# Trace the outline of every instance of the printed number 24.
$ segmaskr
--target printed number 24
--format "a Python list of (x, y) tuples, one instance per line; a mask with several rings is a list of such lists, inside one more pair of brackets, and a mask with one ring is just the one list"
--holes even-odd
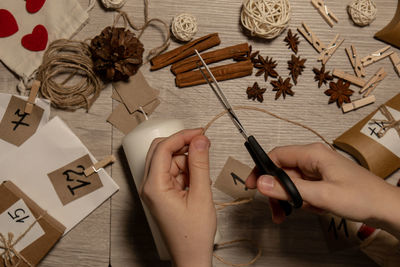
[(28, 220), (29, 216), (29, 215), (24, 216), (25, 214), (25, 210), (21, 208), (19, 208), (15, 210), (13, 214), (9, 212), (8, 213), (8, 214), (11, 218), (13, 220), (20, 223), (24, 223), (27, 218)]

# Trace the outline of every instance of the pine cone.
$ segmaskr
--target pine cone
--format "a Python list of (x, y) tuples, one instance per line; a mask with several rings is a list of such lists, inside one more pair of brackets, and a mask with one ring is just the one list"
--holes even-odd
[(140, 67), (143, 61), (142, 57), (144, 50), (143, 45), (135, 36), (135, 34), (123, 28), (106, 27), (100, 34), (92, 39), (90, 46), (92, 54), (92, 58), (94, 63), (94, 69), (104, 80), (111, 81), (116, 81), (128, 79), (128, 78), (136, 73)]

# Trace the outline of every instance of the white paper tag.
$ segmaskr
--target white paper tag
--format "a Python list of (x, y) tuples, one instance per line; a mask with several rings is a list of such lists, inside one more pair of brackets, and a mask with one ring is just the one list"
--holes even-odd
[[(9, 231), (14, 234), (14, 241), (18, 238), (34, 223), (36, 219), (33, 215), (31, 211), (22, 199), (20, 199), (0, 215), (0, 231), (7, 239)], [(34, 242), (39, 238), (45, 234), (45, 233), (39, 223), (37, 221), (32, 228), (14, 247), (19, 253), (25, 248)], [(5, 250), (0, 249), (0, 254)]]
[[(379, 143), (389, 150), (398, 157), (400, 158), (400, 137), (395, 129), (389, 129), (383, 137), (379, 138), (377, 134), (382, 126), (378, 123), (373, 123), (372, 124), (370, 120), (361, 130), (361, 134), (362, 133), (371, 138), (375, 141)], [(395, 120), (400, 120), (400, 111), (394, 109), (388, 106), (386, 106), (389, 112), (391, 113)], [(371, 119), (378, 120), (388, 120), (379, 110), (378, 111)]]

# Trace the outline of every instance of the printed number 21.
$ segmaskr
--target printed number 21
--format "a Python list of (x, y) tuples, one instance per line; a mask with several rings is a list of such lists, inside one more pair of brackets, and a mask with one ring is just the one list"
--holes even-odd
[(72, 187), (69, 185), (67, 185), (67, 187), (72, 195), (75, 195), (75, 190), (79, 189), (80, 188), (91, 184), (91, 182), (85, 181), (78, 179), (71, 179), (71, 178), (70, 174), (74, 174), (77, 176), (83, 176), (84, 178), (84, 170), (85, 170), (84, 166), (80, 165), (79, 165), (76, 167), (82, 171), (80, 172), (72, 170), (68, 170), (63, 172), (63, 176), (64, 174), (66, 177), (66, 181), (69, 182), (73, 182), (75, 181), (79, 183), (80, 184), (73, 187)]
[(13, 220), (20, 223), (24, 223), (25, 222), (24, 220), (29, 218), (29, 215), (24, 216), (26, 217), (21, 217), (25, 215), (25, 210), (20, 208), (19, 208), (14, 211), (14, 214), (11, 214), (9, 211), (8, 214), (11, 218)]

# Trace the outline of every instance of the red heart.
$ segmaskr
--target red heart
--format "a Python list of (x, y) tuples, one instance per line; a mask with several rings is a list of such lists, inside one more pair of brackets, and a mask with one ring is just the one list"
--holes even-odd
[(26, 8), (29, 13), (35, 13), (39, 11), (43, 6), (46, 0), (26, 0)]
[(18, 31), (18, 26), (16, 21), (14, 17), (9, 11), (4, 9), (0, 9), (0, 37), (7, 37), (12, 35)]
[(47, 45), (48, 39), (48, 33), (46, 29), (43, 25), (38, 25), (33, 29), (32, 33), (24, 36), (21, 41), (22, 45), (27, 49), (31, 51), (41, 51), (45, 49)]

